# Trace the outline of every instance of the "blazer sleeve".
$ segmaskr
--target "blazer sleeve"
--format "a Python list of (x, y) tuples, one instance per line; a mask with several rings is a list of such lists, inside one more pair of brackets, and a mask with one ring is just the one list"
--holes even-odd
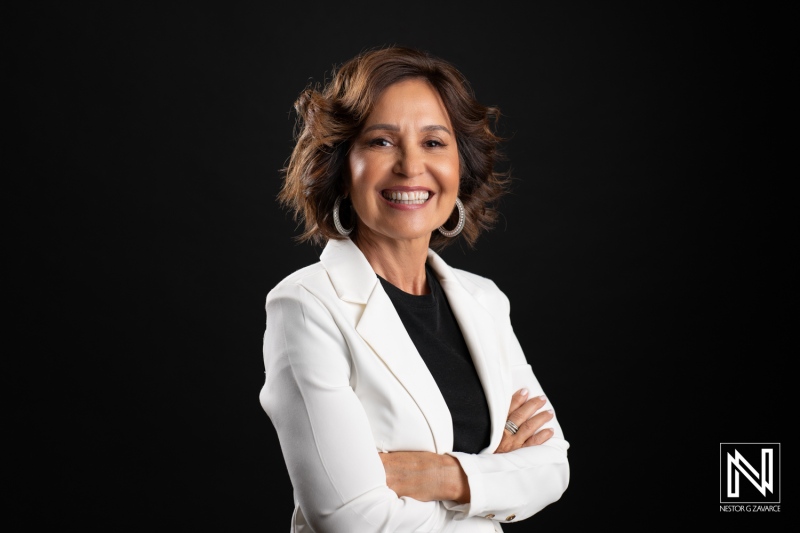
[[(451, 452), (459, 461), (468, 478), (471, 496), (470, 504), (459, 504), (455, 502), (445, 502), (445, 507), (458, 513), (456, 519), (489, 515), (502, 522), (515, 522), (529, 517), (561, 498), (568, 485), (570, 473), (567, 452), (569, 446), (556, 416), (542, 427), (554, 429), (554, 435), (542, 445), (528, 447), (505, 453), (495, 453), (491, 450), (485, 450), (479, 454), (469, 454), (461, 452)], [(506, 357), (502, 364), (508, 365), (512, 383), (512, 392), (527, 386), (531, 396), (537, 396), (545, 393), (528, 362), (511, 324), (508, 299), (493, 282), (487, 280), (493, 288), (493, 298), (501, 310), (496, 314)], [(541, 410), (555, 409), (549, 399)]]
[(446, 530), (455, 513), (447, 510), (441, 502), (421, 502), (408, 498), (400, 498), (386, 484), (385, 470), (378, 454), (365, 411), (350, 384), (351, 370), (349, 351), (345, 338), (329, 310), (301, 285), (287, 284), (273, 289), (267, 297), (264, 342), (265, 383), (260, 394), (261, 404), (275, 427), (296, 499), (307, 521), (316, 532), (433, 532)]

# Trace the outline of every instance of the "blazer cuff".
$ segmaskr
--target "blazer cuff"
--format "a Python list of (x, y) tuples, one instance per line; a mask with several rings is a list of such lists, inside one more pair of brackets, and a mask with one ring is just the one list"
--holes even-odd
[(445, 453), (457, 459), (466, 475), (470, 490), (470, 502), (462, 504), (454, 501), (442, 501), (445, 508), (456, 513), (454, 518), (457, 520), (462, 520), (476, 515), (480, 509), (485, 508), (486, 503), (486, 498), (484, 494), (484, 484), (478, 482), (472, 483), (480, 478), (480, 472), (470, 454), (459, 452), (447, 452)]

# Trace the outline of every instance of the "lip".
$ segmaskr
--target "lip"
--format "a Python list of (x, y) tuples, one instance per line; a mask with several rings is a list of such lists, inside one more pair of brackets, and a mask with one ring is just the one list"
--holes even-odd
[(428, 188), (420, 186), (395, 186), (388, 188), (382, 189), (381, 193), (388, 191), (406, 192), (417, 191), (427, 191), (431, 195), (435, 194)]
[[(390, 207), (390, 208), (402, 211), (411, 211), (421, 209), (427, 206), (436, 193), (426, 187), (418, 186), (395, 186), (380, 190), (379, 195), (384, 204)], [(386, 192), (412, 192), (414, 191), (424, 191), (429, 193), (428, 200), (421, 204), (396, 204), (386, 199), (383, 195)]]

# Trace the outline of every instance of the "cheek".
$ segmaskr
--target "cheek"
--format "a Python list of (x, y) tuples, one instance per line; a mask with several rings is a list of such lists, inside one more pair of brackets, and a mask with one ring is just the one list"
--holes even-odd
[(349, 182), (351, 183), (362, 181), (363, 177), (366, 172), (367, 165), (365, 159), (362, 157), (351, 155), (348, 161), (348, 166)]
[(373, 158), (355, 155), (350, 157), (348, 164), (350, 192), (351, 196), (356, 195), (365, 195), (367, 190), (371, 190), (381, 173), (378, 170), (378, 166)]
[(348, 193), (353, 206), (357, 213), (364, 213), (365, 205), (365, 192), (369, 187), (370, 166), (366, 158), (351, 154), (348, 160), (348, 172), (346, 172), (347, 178)]
[(440, 181), (443, 188), (457, 191), (460, 179), (460, 167), (458, 159), (454, 161), (443, 161), (441, 165), (437, 169), (440, 177)]

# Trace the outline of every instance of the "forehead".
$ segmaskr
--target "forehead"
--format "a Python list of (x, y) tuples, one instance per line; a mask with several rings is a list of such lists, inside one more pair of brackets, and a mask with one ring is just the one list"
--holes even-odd
[(390, 119), (394, 121), (411, 120), (427, 120), (446, 125), (450, 124), (449, 115), (442, 99), (435, 87), (426, 80), (421, 78), (413, 78), (394, 83), (383, 90), (376, 100), (370, 113), (366, 120), (365, 125)]

